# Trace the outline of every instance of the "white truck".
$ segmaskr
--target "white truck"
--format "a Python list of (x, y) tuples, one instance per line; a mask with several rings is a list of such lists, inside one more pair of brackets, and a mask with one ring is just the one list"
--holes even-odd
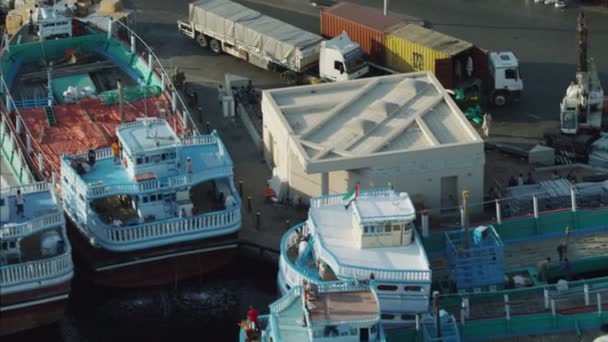
[(368, 73), (369, 67), (358, 43), (352, 41), (345, 33), (327, 42), (320, 36), (298, 28), (228, 0), (202, 0), (189, 4), (189, 19), (178, 21), (178, 30), (194, 40), (203, 48), (209, 48), (216, 54), (227, 53), (264, 69), (278, 72), (291, 84), (297, 83), (310, 76), (319, 78), (324, 81), (339, 81), (359, 78)]

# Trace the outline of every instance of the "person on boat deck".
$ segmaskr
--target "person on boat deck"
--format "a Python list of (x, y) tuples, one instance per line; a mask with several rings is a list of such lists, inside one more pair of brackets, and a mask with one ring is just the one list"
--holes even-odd
[(31, 10), (29, 11), (28, 20), (28, 30), (29, 34), (34, 34), (34, 14), (33, 10)]
[(17, 215), (24, 217), (24, 202), (25, 202), (23, 194), (22, 195), (21, 190), (17, 190), (17, 193), (15, 197), (16, 203)]
[(233, 196), (230, 194), (229, 193), (225, 200), (225, 206), (226, 208), (230, 208), (236, 205), (237, 203)]
[(252, 305), (250, 305), (247, 314), (251, 328), (251, 329), (256, 330), (258, 326), (258, 318), (259, 314), (257, 310), (256, 311)]
[(551, 258), (549, 257), (542, 261), (538, 263), (538, 277), (539, 281), (543, 281), (546, 282), (547, 280), (547, 272), (548, 266), (551, 260)]
[(517, 185), (517, 181), (515, 177), (513, 176), (511, 176), (508, 182), (508, 186), (510, 187), (511, 186), (515, 186)]
[(123, 223), (118, 217), (114, 217), (112, 221), (112, 225), (116, 227), (120, 227), (124, 224)]
[(114, 141), (111, 146), (112, 151), (115, 165), (116, 164), (120, 164), (120, 149), (119, 145), (117, 141)]
[(566, 242), (562, 242), (557, 248), (558, 255), (559, 257), (559, 261), (562, 262), (566, 256), (567, 254), (567, 246)]
[(186, 173), (192, 174), (192, 165), (191, 158), (187, 156), (185, 164), (185, 169)]
[(268, 202), (275, 203), (279, 202), (275, 192), (270, 186), (268, 183), (267, 183), (263, 193), (264, 193), (265, 200)]
[(219, 192), (217, 199), (217, 203), (216, 204), (219, 210), (224, 210), (225, 208), (225, 196), (223, 192)]

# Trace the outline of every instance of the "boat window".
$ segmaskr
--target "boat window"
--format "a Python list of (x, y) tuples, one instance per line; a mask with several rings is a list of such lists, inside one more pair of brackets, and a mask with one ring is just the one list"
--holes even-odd
[(354, 336), (358, 335), (358, 329), (354, 328), (351, 328), (350, 334)]
[(67, 177), (65, 176), (64, 175), (63, 180), (65, 184), (69, 184), (69, 181)]
[(161, 160), (166, 160), (167, 154), (166, 153), (162, 153), (161, 156)]
[(407, 320), (405, 321), (414, 320), (416, 319), (416, 315), (414, 314), (402, 314), (401, 317), (402, 320)]
[(378, 285), (377, 288), (378, 290), (387, 291), (395, 291), (399, 288), (397, 286), (393, 285)]
[(136, 158), (136, 164), (138, 165), (142, 164), (142, 159), (140, 158)]
[(392, 227), (391, 224), (387, 224), (384, 226), (384, 230), (385, 232), (389, 232), (393, 229), (390, 228)]
[(400, 231), (401, 227), (400, 225), (393, 225), (393, 231)]
[(395, 318), (395, 315), (391, 314), (387, 314), (383, 313), (382, 315), (381, 313), (381, 319), (386, 320), (391, 320)]
[(84, 202), (85, 200), (83, 196), (81, 195), (83, 194), (79, 194), (78, 196), (80, 200)]
[(421, 292), (423, 291), (423, 287), (419, 286), (405, 286), (404, 289), (406, 291), (417, 292)]
[(370, 331), (373, 335), (374, 334), (376, 333), (377, 325), (375, 324), (371, 327)]
[(148, 196), (142, 196), (143, 203), (147, 203), (149, 200)]
[(151, 157), (152, 162), (157, 163), (159, 163), (161, 160), (161, 156), (159, 155), (155, 155)]
[(150, 198), (150, 202), (157, 201), (157, 195), (151, 195)]
[(147, 155), (144, 160), (144, 161), (146, 164), (149, 163), (149, 158)]
[(382, 226), (377, 226), (376, 229), (376, 233), (383, 233), (384, 231), (384, 227)]

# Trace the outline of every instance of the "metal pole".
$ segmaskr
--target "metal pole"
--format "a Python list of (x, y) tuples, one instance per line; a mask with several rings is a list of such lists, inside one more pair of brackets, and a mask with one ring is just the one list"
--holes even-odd
[(117, 81), (118, 98), (119, 104), (119, 110), (120, 122), (123, 123), (125, 122), (124, 108), (123, 103), (123, 90), (122, 86), (121, 81), (119, 78)]
[(575, 186), (572, 186), (571, 189), (571, 209), (574, 214), (576, 211), (576, 195), (575, 190), (576, 190)]
[(544, 291), (544, 295), (545, 309), (549, 309), (550, 304), (549, 301), (549, 292), (547, 288), (545, 288)]
[(384, 0), (383, 5), (383, 15), (386, 16), (387, 16), (388, 0)]
[(602, 304), (601, 293), (597, 292), (599, 293), (596, 293), (597, 303), (598, 316), (601, 316), (602, 312)]
[(496, 206), (496, 210), (497, 224), (502, 224), (502, 218), (501, 211), (500, 200), (498, 199), (497, 198), (495, 202)]
[(28, 154), (32, 152), (32, 138), (30, 134), (27, 134), (26, 137), (26, 142), (27, 152)]
[(429, 236), (429, 219), (428, 212), (429, 211), (423, 210), (421, 215), (422, 227), (422, 236), (426, 238), (427, 237)]
[(113, 20), (111, 18), (108, 22), (107, 37), (108, 40), (111, 39), (112, 33)]
[(590, 304), (589, 287), (589, 285), (588, 284), (584, 284), (584, 292), (585, 306), (589, 306)]
[(239, 193), (242, 199), (243, 195), (243, 181), (241, 178), (239, 181)]
[(43, 156), (42, 152), (39, 152), (38, 156), (39, 170), (40, 172), (44, 171), (44, 163)]
[(440, 313), (439, 302), (439, 293), (438, 291), (434, 291), (432, 295), (433, 299), (433, 308), (435, 315), (437, 334), (437, 338), (441, 337)]
[(135, 37), (132, 33), (130, 36), (131, 54), (135, 54), (136, 52), (136, 42)]
[(252, 198), (253, 197), (249, 196), (247, 198), (247, 209), (250, 214), (252, 211)]
[(463, 210), (463, 218), (465, 241), (464, 246), (465, 244), (465, 249), (469, 249), (470, 245), (470, 233), (469, 229), (468, 210), (468, 204), (469, 192), (470, 191), (466, 190), (462, 192)]
[(551, 312), (553, 317), (557, 316), (556, 315), (555, 300), (553, 299), (551, 299)]
[(533, 204), (534, 218), (537, 219), (539, 218), (538, 201), (537, 194), (533, 194)]
[(509, 298), (508, 294), (505, 294), (504, 297), (505, 307), (505, 311), (506, 319), (509, 320), (510, 320), (510, 311)]

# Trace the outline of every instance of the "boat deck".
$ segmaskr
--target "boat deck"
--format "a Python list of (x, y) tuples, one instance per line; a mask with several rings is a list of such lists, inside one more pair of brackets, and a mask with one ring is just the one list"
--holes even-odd
[(318, 294), (317, 298), (309, 300), (311, 305), (310, 310), (310, 316), (313, 323), (327, 321), (348, 321), (370, 319), (375, 319), (378, 315), (378, 303), (374, 295), (371, 291), (357, 291), (355, 292), (328, 292)]
[(30, 220), (44, 215), (56, 213), (59, 211), (57, 205), (52, 198), (50, 192), (46, 191), (41, 192), (29, 193), (24, 196), (24, 216), (17, 215), (16, 201), (14, 195), (8, 196), (7, 199), (9, 211), (9, 217), (7, 222), (0, 222), (3, 225), (8, 223), (17, 224), (21, 224)]

